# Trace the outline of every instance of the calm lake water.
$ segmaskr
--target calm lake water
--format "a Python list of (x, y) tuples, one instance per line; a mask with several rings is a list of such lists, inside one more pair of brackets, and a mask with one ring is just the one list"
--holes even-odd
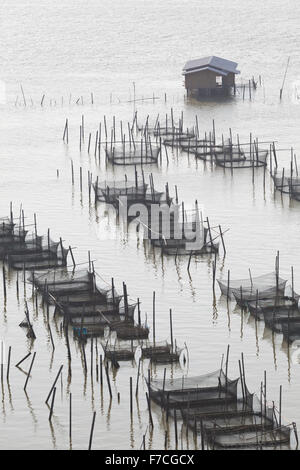
[[(86, 150), (79, 151), (79, 126), (84, 113), (86, 136), (91, 131), (94, 139), (98, 125), (105, 114), (110, 126), (114, 115), (117, 122), (132, 120), (134, 84), (138, 100), (136, 108), (141, 121), (149, 114), (152, 121), (173, 109), (176, 117), (183, 111), (186, 126), (193, 125), (197, 114), (201, 133), (210, 130), (214, 118), (217, 136), (228, 135), (228, 127), (244, 141), (252, 133), (262, 141), (277, 141), (279, 166), (289, 165), (290, 146), (298, 153), (300, 148), (300, 110), (295, 91), (300, 77), (300, 7), (297, 1), (265, 1), (225, 0), (201, 2), (194, 0), (136, 1), (81, 0), (53, 2), (46, 0), (3, 0), (1, 7), (0, 48), (1, 80), (6, 86), (6, 102), (0, 105), (0, 216), (8, 215), (11, 200), (17, 215), (21, 203), (29, 225), (36, 212), (40, 234), (50, 227), (53, 238), (61, 237), (72, 246), (78, 263), (86, 262), (89, 249), (98, 273), (109, 282), (112, 276), (120, 290), (125, 279), (131, 298), (141, 298), (143, 315), (151, 327), (153, 290), (157, 298), (156, 331), (158, 341), (169, 338), (169, 308), (173, 309), (174, 335), (179, 346), (187, 343), (190, 357), (188, 375), (195, 375), (217, 370), (229, 343), (231, 347), (230, 376), (238, 374), (238, 358), (244, 353), (248, 388), (259, 393), (263, 372), (267, 371), (268, 401), (278, 403), (279, 385), (283, 386), (283, 416), (286, 423), (296, 422), (300, 427), (300, 364), (279, 335), (275, 334), (231, 304), (229, 310), (219, 292), (214, 306), (212, 291), (212, 258), (204, 257), (192, 260), (189, 278), (186, 258), (161, 257), (135, 236), (126, 236), (101, 209), (89, 203), (87, 188), (87, 170), (100, 178), (123, 177), (124, 169), (105, 168), (102, 149), (100, 168)], [(53, 355), (41, 305), (36, 308), (31, 299), (31, 286), (25, 288), (37, 338), (32, 345), (19, 325), (24, 316), (24, 294), (21, 286), (19, 301), (16, 295), (16, 272), (10, 272), (6, 305), (0, 288), (0, 339), (12, 348), (12, 365), (9, 385), (3, 381), (0, 415), (0, 448), (6, 449), (69, 449), (68, 422), (69, 392), (73, 394), (73, 449), (87, 448), (93, 411), (97, 412), (93, 447), (99, 449), (140, 448), (149, 421), (143, 380), (131, 422), (129, 407), (129, 377), (136, 381), (137, 365), (123, 362), (113, 378), (113, 398), (111, 405), (105, 382), (102, 392), (95, 376), (84, 379), (80, 351), (72, 338), (72, 375), (68, 376), (66, 344), (60, 333), (60, 319), (50, 319), (56, 349)], [(226, 278), (228, 268), (232, 278), (247, 277), (249, 267), (253, 276), (274, 270), (276, 251), (280, 252), (281, 276), (290, 278), (292, 265), (295, 275), (295, 290), (300, 291), (300, 204), (274, 193), (269, 173), (263, 185), (263, 170), (256, 171), (253, 179), (251, 170), (224, 171), (175, 151), (157, 167), (145, 168), (145, 173), (153, 172), (156, 187), (161, 188), (168, 180), (171, 190), (177, 184), (180, 198), (190, 207), (196, 198), (211, 222), (229, 230), (225, 238), (227, 253), (224, 258), (221, 250), (217, 265), (217, 277)], [(244, 80), (261, 74), (262, 81), (251, 101), (240, 96), (217, 103), (185, 101), (181, 70), (186, 60), (212, 54), (237, 61)], [(154, 430), (146, 435), (147, 448), (163, 448), (164, 430), (160, 408), (153, 406)], [(58, 385), (53, 421), (49, 424), (45, 399), (61, 363), (65, 369)], [(27, 375), (13, 366), (30, 351), (37, 353), (26, 395), (22, 389)], [(70, 141), (68, 147), (61, 141), (65, 118), (70, 122)], [(281, 103), (279, 93), (289, 55), (290, 61)], [(167, 369), (167, 376), (182, 376), (180, 366)], [(80, 195), (79, 180), (80, 165), (84, 175), (84, 192)], [(153, 368), (153, 376), (162, 377), (164, 366)], [(71, 159), (75, 170), (75, 185), (71, 185)], [(170, 448), (174, 448), (174, 429), (170, 426)], [(183, 439), (182, 447), (194, 446), (191, 435), (189, 444)], [(90, 346), (88, 342), (87, 359), (90, 366)], [(23, 365), (25, 372), (30, 367), (28, 359)], [(143, 372), (147, 375), (148, 364), (144, 361)], [(130, 177), (133, 169), (125, 170)]]

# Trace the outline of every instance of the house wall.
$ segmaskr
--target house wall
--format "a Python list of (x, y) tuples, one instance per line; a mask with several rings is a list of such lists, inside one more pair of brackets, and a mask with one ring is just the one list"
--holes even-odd
[(223, 77), (223, 85), (230, 86), (234, 86), (235, 82), (235, 74), (233, 73), (229, 73), (227, 76)]
[[(185, 88), (189, 90), (195, 90), (203, 88), (208, 88), (212, 89), (214, 88), (218, 88), (216, 82), (216, 78), (218, 74), (209, 70), (200, 71), (186, 75), (185, 76)], [(228, 86), (234, 86), (235, 74), (229, 73), (227, 76), (223, 77), (223, 85)]]

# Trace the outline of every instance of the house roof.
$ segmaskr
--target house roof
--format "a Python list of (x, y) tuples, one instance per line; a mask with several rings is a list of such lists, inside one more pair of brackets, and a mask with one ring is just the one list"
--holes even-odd
[(238, 64), (235, 62), (214, 56), (210, 56), (202, 58), (188, 61), (185, 65), (183, 71), (184, 75), (197, 72), (203, 70), (210, 70), (217, 73), (220, 73), (220, 75), (227, 75), (228, 73), (232, 73), (236, 74), (240, 73), (236, 68)]

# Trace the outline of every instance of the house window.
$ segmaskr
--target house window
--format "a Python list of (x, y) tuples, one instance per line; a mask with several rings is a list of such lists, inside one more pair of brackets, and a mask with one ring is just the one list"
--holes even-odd
[(222, 86), (222, 76), (216, 76), (216, 86)]

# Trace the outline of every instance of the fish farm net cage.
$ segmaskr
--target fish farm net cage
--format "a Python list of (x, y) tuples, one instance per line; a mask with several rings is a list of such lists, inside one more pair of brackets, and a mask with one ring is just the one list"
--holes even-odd
[(272, 177), (274, 184), (276, 190), (284, 194), (287, 194), (293, 199), (300, 201), (300, 177), (296, 176), (292, 176), (285, 173), (284, 168), (282, 171), (282, 175), (279, 175), (277, 171), (272, 175)]
[[(228, 284), (219, 282), (222, 293), (235, 300), (241, 307), (245, 308), (258, 320), (264, 321), (267, 327), (273, 331), (282, 334), (286, 341), (292, 343), (300, 339), (300, 314), (299, 301), (300, 297), (294, 290), (292, 286), (286, 286), (287, 281), (281, 278), (274, 273), (270, 273), (267, 275), (252, 279), (253, 284), (249, 284), (249, 280), (230, 281), (230, 288), (228, 289)], [(238, 283), (242, 286), (239, 288), (231, 288), (234, 283)]]
[(165, 138), (170, 138), (173, 136), (188, 135), (191, 139), (194, 135), (195, 136), (194, 132), (190, 131), (185, 132), (181, 126), (171, 125), (169, 127), (168, 122), (166, 126), (161, 126), (158, 124), (152, 129), (148, 127), (148, 132), (150, 132), (151, 131), (156, 138), (164, 137)]
[(189, 154), (194, 154), (195, 158), (205, 160), (209, 157), (211, 158), (215, 155), (223, 152), (223, 146), (215, 144), (212, 140), (201, 139), (196, 138), (181, 142), (180, 146), (183, 151)]
[(211, 134), (209, 138), (198, 139), (198, 137), (188, 138), (182, 139), (178, 141), (178, 144), (183, 151), (193, 155), (197, 158), (205, 160), (209, 157), (214, 159), (216, 165), (226, 168), (247, 168), (266, 167), (269, 153), (269, 150), (259, 148), (256, 143), (242, 144), (233, 144), (229, 138), (221, 143), (215, 143), (215, 139)]
[(160, 146), (150, 141), (146, 142), (142, 141), (134, 144), (130, 142), (124, 142), (121, 144), (113, 143), (110, 147), (109, 145), (105, 148), (106, 158), (114, 165), (137, 165), (156, 164), (158, 160), (161, 150)]
[(148, 185), (144, 183), (140, 184), (136, 182), (124, 180), (125, 181), (118, 181), (99, 183), (96, 182), (94, 185), (95, 195), (96, 199), (100, 201), (113, 204), (119, 202), (119, 197), (126, 197), (128, 202), (141, 202), (145, 201)]
[(117, 332), (117, 337), (126, 339), (131, 338), (143, 339), (148, 337), (149, 331), (145, 326), (134, 324), (134, 313), (137, 303), (129, 300), (126, 293), (126, 301), (124, 296), (119, 295), (114, 286), (110, 286), (103, 281), (100, 283), (95, 272), (85, 270), (74, 272), (70, 272), (64, 269), (45, 272), (41, 274), (32, 273), (29, 279), (42, 294), (45, 301), (49, 304), (55, 306), (55, 311), (66, 317), (73, 328), (74, 336), (83, 339), (90, 337), (103, 336), (106, 328)]
[(205, 441), (211, 449), (245, 449), (249, 448), (258, 449), (266, 447), (276, 447), (289, 444), (291, 430), (289, 426), (283, 426), (278, 423), (275, 408), (268, 407), (265, 400), (259, 400), (257, 396), (249, 392), (244, 379), (238, 378), (230, 381), (222, 369), (212, 373), (197, 377), (165, 380), (152, 380), (149, 385), (151, 399), (167, 410), (168, 414), (172, 409), (175, 416), (179, 412), (185, 424), (192, 429), (195, 435), (200, 435), (203, 447)]
[(23, 244), (27, 235), (28, 231), (24, 229), (21, 225), (16, 225), (12, 220), (7, 217), (0, 218), (0, 256), (3, 258), (10, 251), (18, 247), (19, 244)]
[(86, 340), (89, 337), (105, 336), (105, 332), (115, 332), (119, 340), (139, 340), (148, 338), (149, 330), (146, 326), (136, 324), (132, 318), (125, 317), (121, 314), (114, 311), (112, 312), (114, 313), (106, 312), (102, 315), (95, 313), (95, 315), (91, 317), (86, 317), (84, 316), (76, 318), (72, 318), (70, 322), (73, 329), (74, 336), (82, 340)]
[(2, 217), (1, 219), (0, 217), (0, 237), (5, 236), (8, 234), (10, 234), (14, 233), (16, 227), (14, 226), (16, 225), (10, 218), (6, 217)]
[(190, 140), (195, 138), (195, 136), (194, 132), (189, 132), (188, 130), (185, 132), (181, 131), (168, 134), (165, 136), (163, 141), (164, 145), (171, 147), (181, 147), (182, 144), (190, 141)]
[(267, 159), (269, 154), (268, 150), (257, 149), (253, 148), (248, 150), (240, 148), (237, 146), (233, 146), (229, 145), (223, 147), (223, 151), (219, 150), (218, 152), (214, 154), (216, 165), (226, 168), (244, 168), (265, 167), (267, 164)]
[(90, 307), (94, 311), (98, 305), (108, 305), (119, 307), (122, 298), (113, 286), (110, 286), (103, 282), (99, 285), (99, 281), (95, 273), (87, 270), (79, 270), (75, 272), (71, 272), (66, 269), (58, 269), (44, 272), (40, 274), (32, 273), (28, 280), (34, 284), (50, 303), (55, 303), (61, 306), (68, 305), (74, 307), (74, 315), (77, 311), (82, 311), (83, 307), (86, 307), (86, 314)]
[(155, 190), (152, 174), (149, 176), (150, 186), (145, 183), (144, 174), (142, 174), (142, 178), (139, 178), (137, 172), (136, 173), (135, 181), (128, 180), (126, 174), (124, 180), (107, 182), (109, 181), (99, 182), (97, 179), (93, 186), (95, 193), (95, 197), (96, 201), (104, 202), (110, 204), (112, 204), (117, 207), (122, 202), (122, 198), (126, 198), (126, 204), (142, 203), (146, 205), (157, 204), (171, 204), (173, 199), (174, 198), (170, 197), (168, 183), (165, 187), (165, 191), (159, 191)]
[[(216, 237), (205, 227), (202, 221), (192, 221), (184, 223), (177, 219), (171, 221), (169, 236), (158, 227), (154, 227), (154, 234), (151, 238), (151, 244), (156, 247), (160, 247), (165, 254), (172, 255), (191, 255), (189, 254), (198, 255), (216, 253), (219, 251), (219, 243), (217, 239), (220, 235)], [(153, 230), (152, 225), (150, 230)]]
[(284, 296), (284, 291), (286, 286), (287, 280), (280, 277), (274, 271), (257, 277), (235, 280), (223, 281), (217, 280), (222, 294), (227, 296), (232, 300), (240, 301), (242, 302), (274, 298), (277, 296)]
[(288, 426), (279, 426), (274, 416), (272, 407), (262, 411), (255, 411), (249, 407), (248, 408), (242, 403), (237, 403), (235, 408), (228, 406), (217, 412), (199, 409), (188, 410), (182, 410), (182, 416), (185, 423), (209, 445), (211, 449), (250, 449), (275, 448), (290, 444), (291, 428)]
[(15, 246), (10, 248), (7, 254), (7, 262), (15, 269), (20, 270), (24, 269), (29, 270), (40, 270), (57, 267), (66, 266), (69, 249), (64, 248), (62, 241), (55, 242), (47, 236), (32, 236), (31, 238)]
[(108, 303), (115, 301), (119, 303), (121, 298), (115, 289), (113, 293), (113, 287), (108, 285), (103, 285), (99, 286), (99, 282), (94, 272), (89, 271), (86, 269), (73, 271), (69, 271), (66, 267), (62, 269), (55, 269), (37, 274), (31, 274), (28, 280), (34, 283), (40, 291), (45, 292), (45, 290), (54, 295), (63, 295), (74, 294), (82, 292), (92, 292), (98, 290), (103, 296)]
[(187, 407), (196, 407), (200, 404), (211, 405), (226, 401), (227, 403), (236, 401), (239, 379), (233, 380), (228, 379), (221, 369), (212, 373), (194, 377), (184, 377), (176, 379), (160, 380), (156, 379), (151, 381), (149, 386), (151, 394), (151, 399), (162, 406), (175, 409), (179, 409)]
[(158, 363), (169, 363), (178, 362), (180, 358), (182, 352), (185, 348), (178, 348), (177, 345), (173, 345), (167, 341), (153, 342), (151, 343), (150, 341), (140, 343), (142, 356), (143, 358), (151, 359), (151, 362)]
[(293, 289), (289, 286), (287, 286), (284, 292), (284, 296), (278, 295), (269, 299), (256, 299), (251, 301), (247, 301), (246, 305), (251, 314), (253, 314), (257, 319), (262, 320), (268, 321), (270, 317), (274, 317), (275, 320), (281, 316), (279, 315), (286, 315), (288, 311), (292, 314), (294, 311), (298, 311), (299, 295), (295, 293)]
[(132, 342), (125, 343), (121, 343), (117, 342), (113, 344), (112, 345), (107, 342), (102, 342), (102, 346), (104, 351), (105, 359), (113, 361), (111, 362), (119, 361), (123, 361), (134, 360), (136, 348), (136, 346), (134, 346)]

